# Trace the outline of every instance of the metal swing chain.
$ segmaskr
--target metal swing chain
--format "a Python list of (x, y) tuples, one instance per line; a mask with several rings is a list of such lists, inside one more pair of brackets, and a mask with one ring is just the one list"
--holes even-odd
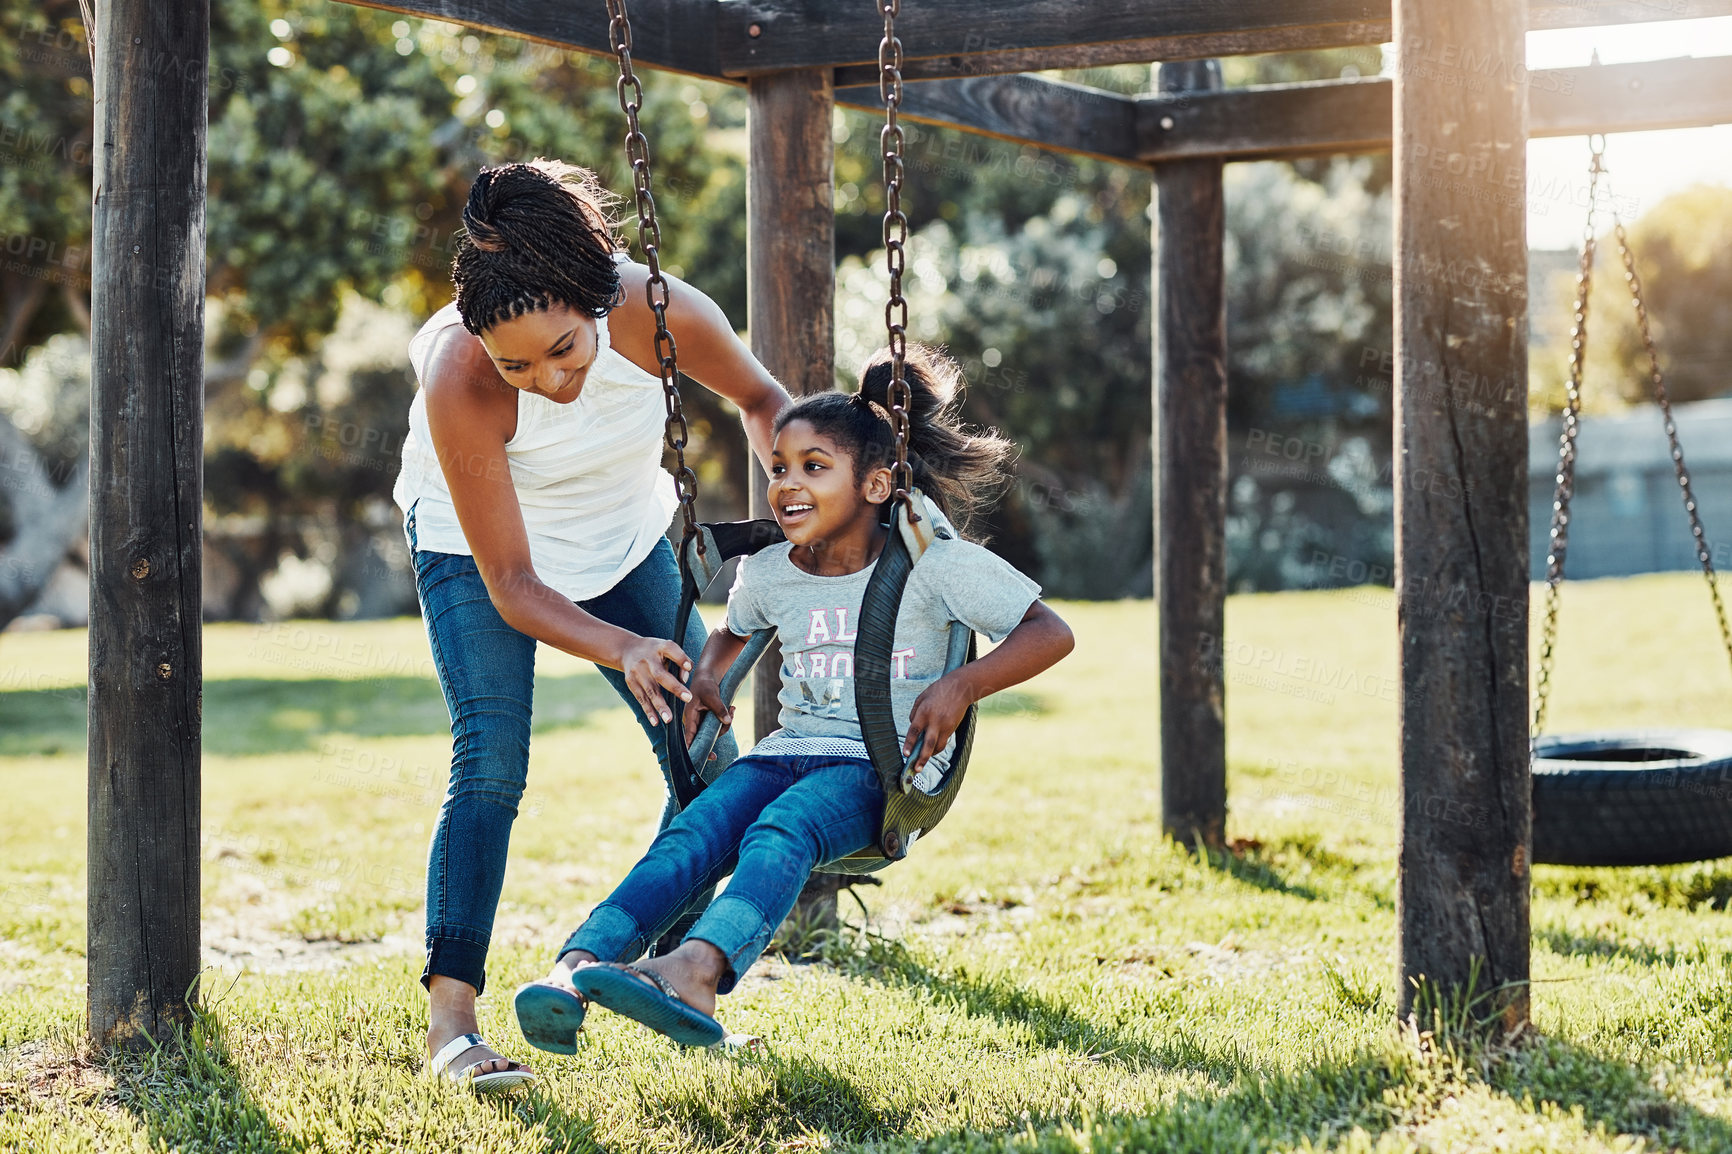
[(1625, 280), (1630, 290), (1638, 328), (1648, 360), (1650, 381), (1657, 402), (1661, 410), (1673, 465), (1699, 560), (1708, 586), (1724, 647), (1732, 663), (1732, 632), (1718, 586), (1716, 573), (1686, 466), (1661, 368), (1639, 279), (1623, 222), (1614, 203), (1611, 208), (1615, 235), (1625, 272)]
[[(1604, 136), (1590, 137), (1592, 152), (1589, 205), (1576, 297), (1569, 380), (1551, 532), (1552, 550), (1547, 559), (1547, 601), (1532, 735), (1542, 733), (1549, 691), (1558, 613), (1559, 587), (1563, 579), (1569, 520), (1569, 499), (1573, 495), (1576, 435), (1579, 430), (1580, 392), (1585, 344), (1588, 293), (1596, 244), (1593, 221), (1598, 181), (1603, 172)], [(1732, 634), (1684, 458), (1650, 327), (1650, 322), (1624, 224), (1614, 202), (1611, 206), (1615, 235), (1649, 367), (1649, 379), (1662, 414), (1674, 469), (1728, 659), (1732, 663)]]
[(639, 115), (644, 99), (643, 88), (632, 67), (632, 33), (625, 0), (605, 0), (609, 19), (609, 40), (619, 64), (619, 77), (616, 83), (619, 105), (627, 120), (625, 150), (632, 170), (639, 243), (649, 270), (645, 297), (656, 318), (655, 348), (666, 407), (664, 441), (675, 457), (673, 475), (682, 521), (682, 554), (685, 541), (696, 538), (699, 554), (706, 552), (696, 515), (697, 476), (684, 459), (690, 434), (677, 382), (677, 345), (665, 321), (670, 289), (658, 262), (661, 237), (653, 194), (649, 143), (640, 126)]
[(1574, 472), (1585, 355), (1591, 283), (1597, 243), (1594, 223), (1599, 181), (1603, 171), (1604, 136), (1590, 137), (1591, 157), (1588, 212), (1584, 228), (1574, 302), (1566, 398), (1559, 444), (1559, 460), (1549, 538), (1546, 579), (1547, 589), (1531, 736), (1537, 738), (1543, 731), (1549, 696), (1561, 590), (1567, 553), (1571, 498), (1574, 492)]
[(873, 0), (883, 17), (884, 30), (879, 48), (880, 94), (886, 109), (886, 121), (881, 136), (886, 206), (882, 228), (890, 286), (885, 315), (891, 361), (891, 379), (887, 396), (895, 455), (892, 471), (894, 499), (903, 503), (910, 523), (920, 519), (913, 502), (914, 476), (908, 460), (912, 398), (906, 378), (906, 341), (909, 308), (902, 292), (902, 276), (905, 268), (908, 218), (901, 208), (905, 137), (898, 115), (902, 96), (902, 46), (894, 31), (900, 0)]

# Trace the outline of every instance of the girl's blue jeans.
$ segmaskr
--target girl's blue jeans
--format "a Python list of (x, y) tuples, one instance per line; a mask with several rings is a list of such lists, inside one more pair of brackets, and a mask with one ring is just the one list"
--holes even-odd
[[(486, 954), (504, 878), (510, 831), (527, 780), (536, 640), (508, 625), (495, 609), (472, 557), (417, 549), (412, 509), (405, 522), (419, 599), (435, 665), (450, 715), (453, 744), (450, 778), (431, 841), (427, 880), (425, 985), (435, 975), (451, 976), (484, 991)], [(671, 637), (681, 590), (672, 546), (664, 539), (645, 560), (604, 594), (577, 604), (595, 617), (643, 636)], [(648, 726), (620, 671), (598, 666), (647, 734), (665, 778), (670, 779), (663, 726)], [(695, 614), (682, 646), (695, 659), (706, 639), (706, 628)], [(725, 761), (737, 753), (730, 736), (716, 752)], [(670, 785), (662, 825), (676, 812)]]
[(725, 955), (729, 968), (717, 990), (727, 994), (756, 959), (792, 908), (812, 870), (877, 843), (885, 803), (876, 773), (868, 760), (824, 755), (773, 758), (748, 755), (739, 759), (664, 828), (629, 875), (568, 940), (561, 951), (586, 950), (603, 961), (637, 956), (669, 930), (692, 903), (702, 900), (725, 875), (733, 873), (724, 891), (707, 906), (684, 938), (709, 942)]

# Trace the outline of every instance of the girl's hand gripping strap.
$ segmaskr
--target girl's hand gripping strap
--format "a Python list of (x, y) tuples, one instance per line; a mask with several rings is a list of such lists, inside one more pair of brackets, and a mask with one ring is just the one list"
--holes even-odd
[[(676, 640), (685, 638), (700, 595), (715, 581), (727, 559), (751, 554), (784, 538), (775, 521), (754, 521), (702, 524), (683, 538), (677, 555), (683, 593), (676, 614)], [(704, 724), (713, 727), (706, 739), (702, 729), (692, 749), (702, 744), (702, 758), (692, 756), (682, 741), (668, 740), (669, 772), (677, 805), (683, 810), (726, 765), (710, 764), (709, 757), (719, 737), (720, 722), (711, 717)], [(666, 730), (670, 737), (683, 733), (683, 702), (670, 693), (665, 696), (675, 717)], [(739, 681), (730, 669), (731, 687), (724, 681), (724, 693), (731, 696)]]
[[(720, 693), (723, 703), (731, 706), (737, 690), (763, 653), (774, 641), (777, 635), (773, 628), (754, 632), (720, 681)], [(710, 767), (709, 758), (721, 733), (721, 721), (714, 713), (706, 715), (700, 724), (689, 751), (690, 762), (706, 782), (712, 781), (724, 766)]]

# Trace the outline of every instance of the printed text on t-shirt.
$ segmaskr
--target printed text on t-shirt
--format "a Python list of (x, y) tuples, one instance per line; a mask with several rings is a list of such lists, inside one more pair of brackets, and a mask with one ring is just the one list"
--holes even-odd
[[(848, 625), (849, 607), (840, 607), (829, 609), (811, 609), (806, 645), (815, 646), (830, 642), (846, 643), (846, 648), (793, 654), (794, 664), (791, 674), (800, 678), (837, 678), (854, 676), (854, 661), (852, 645), (858, 635), (857, 627), (851, 632)], [(915, 657), (917, 651), (913, 647), (892, 651), (893, 679), (907, 679), (908, 661)], [(831, 622), (830, 614), (834, 614), (834, 629)]]

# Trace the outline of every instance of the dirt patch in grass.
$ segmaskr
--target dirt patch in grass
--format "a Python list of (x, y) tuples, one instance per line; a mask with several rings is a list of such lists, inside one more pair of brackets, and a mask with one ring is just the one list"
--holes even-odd
[(24, 1096), (37, 1100), (96, 1106), (106, 1100), (112, 1103), (115, 1087), (113, 1079), (104, 1068), (56, 1043), (35, 1039), (0, 1053), (0, 1102)]

